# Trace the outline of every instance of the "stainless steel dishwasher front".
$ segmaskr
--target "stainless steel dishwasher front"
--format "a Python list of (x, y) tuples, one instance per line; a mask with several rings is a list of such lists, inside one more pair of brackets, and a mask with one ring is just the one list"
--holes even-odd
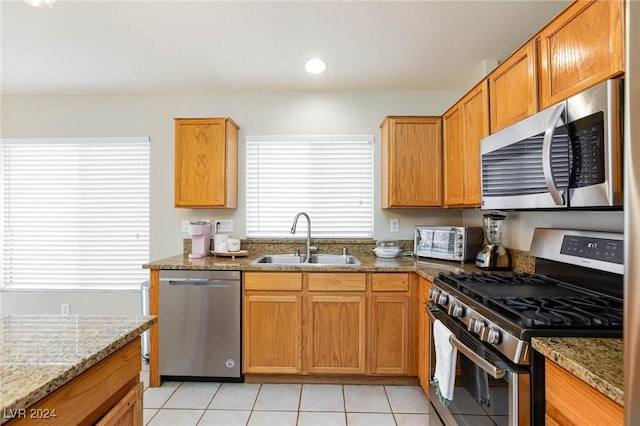
[(213, 380), (242, 381), (241, 366), (241, 275), (239, 271), (160, 270), (159, 352), (159, 371), (162, 378), (169, 380)]

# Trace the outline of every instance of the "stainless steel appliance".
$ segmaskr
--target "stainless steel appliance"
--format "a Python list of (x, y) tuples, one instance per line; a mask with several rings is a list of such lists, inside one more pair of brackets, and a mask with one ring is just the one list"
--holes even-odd
[(485, 238), (488, 242), (477, 255), (476, 262), (477, 267), (488, 270), (511, 270), (511, 261), (510, 254), (502, 244), (505, 225), (506, 216), (501, 214), (492, 213), (483, 215), (483, 226)]
[(481, 248), (484, 240), (482, 227), (463, 227), (441, 226), (415, 226), (414, 251), (416, 256), (463, 262), (475, 259), (478, 252)]
[(625, 3), (626, 35), (626, 68), (625, 75), (629, 77), (625, 89), (625, 188), (629, 188), (625, 192), (624, 224), (626, 237), (625, 244), (625, 322), (626, 326), (624, 336), (625, 350), (624, 379), (625, 425), (630, 426), (640, 424), (640, 365), (638, 361), (640, 355), (640, 288), (640, 219), (640, 119), (640, 56), (640, 2), (629, 1)]
[(618, 207), (622, 205), (622, 79), (611, 79), (491, 135), (481, 140), (482, 209), (589, 208), (603, 208)]
[(160, 270), (159, 359), (159, 372), (164, 379), (187, 380), (185, 379), (208, 380), (242, 381), (241, 366), (241, 276), (239, 271)]
[[(458, 349), (458, 366), (462, 373), (456, 377), (454, 396), (449, 406), (439, 403), (434, 386), (430, 386), (430, 398), (445, 425), (501, 424), (515, 426), (544, 424), (544, 363), (542, 355), (534, 355), (530, 345), (532, 337), (623, 337), (623, 234), (537, 228), (534, 232), (530, 253), (536, 257), (536, 274), (498, 273), (441, 273), (435, 280), (429, 297), (432, 301), (429, 312), (433, 319), (441, 320), (454, 335), (449, 342)], [(429, 357), (435, 360), (433, 346)]]

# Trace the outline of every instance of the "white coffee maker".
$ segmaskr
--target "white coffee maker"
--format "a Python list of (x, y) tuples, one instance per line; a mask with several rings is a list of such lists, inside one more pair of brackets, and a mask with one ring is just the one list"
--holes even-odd
[(189, 232), (192, 239), (192, 245), (191, 252), (188, 257), (191, 259), (201, 258), (209, 255), (210, 251), (211, 230), (210, 221), (190, 221)]

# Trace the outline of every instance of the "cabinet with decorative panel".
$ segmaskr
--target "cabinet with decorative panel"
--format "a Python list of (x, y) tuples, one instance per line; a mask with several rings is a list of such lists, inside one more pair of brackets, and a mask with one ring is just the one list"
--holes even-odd
[(545, 420), (547, 425), (569, 426), (624, 425), (624, 408), (580, 379), (550, 360), (545, 358)]
[(245, 272), (244, 277), (243, 318), (243, 373), (277, 373), (298, 374), (302, 372), (302, 328), (303, 314), (302, 273), (271, 273)]
[(306, 300), (306, 324), (305, 337), (306, 371), (315, 374), (366, 374), (366, 368), (366, 286), (366, 273), (308, 273), (307, 278), (309, 293)]
[(539, 72), (540, 88), (540, 108), (546, 108), (609, 78), (621, 75), (624, 71), (624, 2), (620, 0), (581, 0), (573, 3), (539, 33), (540, 68)]
[(371, 277), (371, 283), (369, 335), (369, 341), (370, 373), (384, 375), (408, 375), (410, 359), (410, 312), (409, 273), (373, 273)]
[(443, 162), (444, 180), (444, 205), (454, 207), (471, 207), (480, 206), (481, 199), (480, 140), (489, 134), (489, 106), (487, 80), (483, 80), (443, 115), (443, 144), (444, 158)]
[(503, 62), (493, 71), (488, 76), (489, 85), (490, 131), (494, 133), (533, 114), (538, 111), (535, 42), (531, 41), (518, 50)]
[(442, 205), (442, 162), (441, 117), (407, 117), (391, 116), (386, 118), (381, 125), (381, 144), (382, 148), (381, 181), (382, 192), (381, 203), (382, 208), (438, 207)]
[(175, 124), (175, 206), (189, 208), (237, 208), (238, 132), (238, 126), (229, 118), (177, 118)]

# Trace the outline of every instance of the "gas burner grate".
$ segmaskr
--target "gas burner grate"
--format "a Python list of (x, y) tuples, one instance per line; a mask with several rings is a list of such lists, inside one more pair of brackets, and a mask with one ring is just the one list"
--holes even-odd
[(506, 297), (505, 298), (489, 299), (489, 305), (493, 308), (513, 319), (522, 327), (529, 328), (543, 327), (550, 328), (569, 328), (573, 327), (602, 328), (618, 327), (622, 326), (623, 308), (620, 302), (607, 298), (585, 297), (538, 297), (532, 298)]

